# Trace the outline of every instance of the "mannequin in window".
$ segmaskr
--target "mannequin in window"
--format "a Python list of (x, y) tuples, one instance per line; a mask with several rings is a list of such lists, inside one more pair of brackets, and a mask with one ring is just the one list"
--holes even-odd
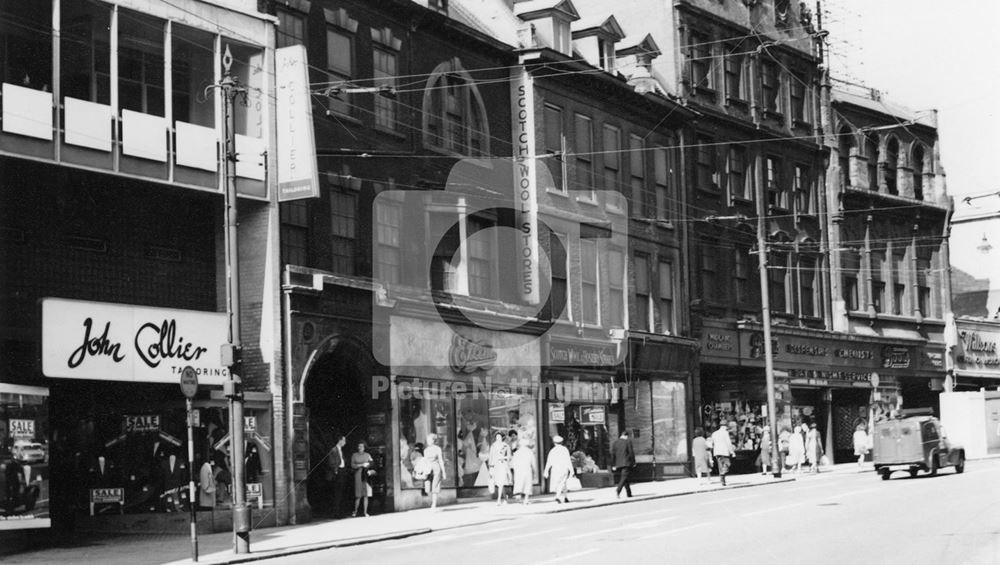
[(167, 511), (179, 510), (179, 501), (182, 499), (181, 492), (188, 482), (188, 477), (187, 462), (178, 457), (174, 451), (170, 450), (166, 456), (160, 463), (160, 476), (162, 481), (161, 488), (161, 494), (164, 498), (164, 506)]
[(116, 469), (114, 464), (105, 452), (101, 452), (93, 461), (88, 471), (88, 483), (90, 488), (99, 488), (116, 487)]
[(253, 443), (248, 442), (246, 448), (245, 467), (246, 483), (255, 483), (259, 482), (259, 477), (261, 473), (262, 469), (261, 461), (257, 445)]

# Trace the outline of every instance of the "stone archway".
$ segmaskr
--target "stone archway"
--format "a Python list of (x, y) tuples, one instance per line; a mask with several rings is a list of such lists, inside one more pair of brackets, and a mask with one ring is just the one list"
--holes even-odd
[(375, 363), (367, 347), (361, 342), (349, 337), (333, 336), (318, 347), (308, 367), (302, 387), (302, 400), (308, 411), (309, 439), (309, 471), (306, 487), (306, 499), (314, 513), (321, 515), (342, 515), (352, 497), (349, 479), (343, 486), (348, 492), (341, 493), (342, 506), (333, 508), (334, 483), (327, 480), (327, 458), (338, 437), (343, 434), (348, 441), (342, 452), (345, 459), (346, 473), (348, 473), (350, 457), (357, 443), (366, 439), (368, 414), (371, 409), (371, 377), (374, 373)]

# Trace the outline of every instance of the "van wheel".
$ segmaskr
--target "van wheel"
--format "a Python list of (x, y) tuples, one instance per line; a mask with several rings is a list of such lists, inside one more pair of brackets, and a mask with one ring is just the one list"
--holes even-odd
[(936, 476), (939, 468), (939, 464), (937, 454), (932, 455), (931, 464), (929, 474), (932, 476)]
[(911, 478), (916, 477), (918, 473), (918, 469), (914, 467), (911, 467), (908, 472)]
[(880, 471), (881, 479), (885, 481), (885, 480), (889, 480), (891, 473), (891, 471), (887, 469), (884, 469)]
[(958, 462), (955, 467), (956, 474), (960, 474), (964, 472), (965, 462), (964, 455), (960, 455)]

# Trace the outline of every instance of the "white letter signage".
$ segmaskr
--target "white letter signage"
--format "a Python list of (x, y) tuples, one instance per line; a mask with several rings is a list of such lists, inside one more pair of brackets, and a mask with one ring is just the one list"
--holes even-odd
[(222, 366), (217, 353), (221, 345), (228, 341), (228, 325), (226, 313), (219, 313), (146, 307), (50, 298), (42, 300), (42, 370), (47, 377), (143, 382), (176, 383), (185, 366), (193, 366), (202, 384), (220, 385), (228, 379), (228, 369)]

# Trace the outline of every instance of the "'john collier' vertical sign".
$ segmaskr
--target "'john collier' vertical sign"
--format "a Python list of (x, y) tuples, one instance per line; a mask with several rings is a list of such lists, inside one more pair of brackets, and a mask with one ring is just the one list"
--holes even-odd
[(311, 97), (308, 89), (307, 58), (305, 47), (301, 44), (275, 49), (276, 82), (278, 198), (280, 202), (319, 196), (319, 189), (311, 108)]
[(538, 304), (540, 300), (539, 282), (538, 219), (538, 202), (535, 128), (534, 111), (534, 91), (532, 75), (523, 67), (517, 67), (512, 70), (511, 95), (514, 148), (513, 157), (515, 192), (514, 197), (518, 243), (519, 281), (519, 295), (527, 304)]

